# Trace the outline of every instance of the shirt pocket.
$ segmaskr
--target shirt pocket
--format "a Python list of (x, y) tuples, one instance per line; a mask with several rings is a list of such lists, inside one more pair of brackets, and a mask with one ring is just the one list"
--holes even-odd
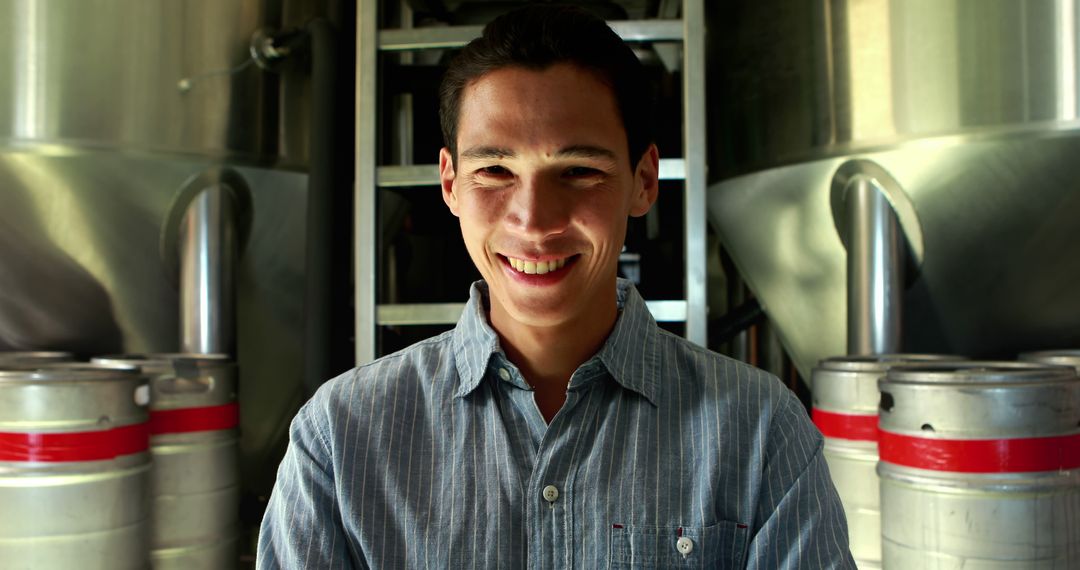
[[(613, 525), (610, 532), (609, 569), (616, 570), (704, 568), (742, 568), (749, 530), (746, 525), (729, 521), (723, 521), (704, 527)], [(684, 539), (680, 550), (680, 539)]]

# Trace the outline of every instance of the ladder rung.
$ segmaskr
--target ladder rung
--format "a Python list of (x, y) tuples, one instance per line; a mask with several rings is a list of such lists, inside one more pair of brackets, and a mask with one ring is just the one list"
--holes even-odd
[[(377, 325), (435, 325), (456, 324), (465, 305), (461, 303), (439, 303), (437, 304), (410, 304), (378, 305), (376, 313)], [(687, 310), (685, 300), (661, 300), (659, 301), (646, 301), (647, 306), (657, 322), (685, 322)]]
[[(377, 185), (383, 187), (436, 186), (440, 183), (437, 165), (426, 165), (396, 166), (379, 166), (377, 172)], [(685, 161), (681, 159), (661, 159), (659, 166), (659, 179), (664, 180), (685, 180)]]
[[(387, 29), (379, 30), (378, 48), (383, 51), (399, 51), (429, 49), (443, 49), (460, 47), (482, 34), (482, 26), (448, 26), (434, 27)], [(667, 41), (683, 41), (683, 20), (629, 20), (608, 22), (610, 26), (627, 42)]]

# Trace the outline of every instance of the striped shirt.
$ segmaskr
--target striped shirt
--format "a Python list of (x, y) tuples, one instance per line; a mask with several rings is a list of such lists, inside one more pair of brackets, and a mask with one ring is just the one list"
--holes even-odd
[(852, 568), (845, 518), (822, 455), (822, 440), (799, 401), (774, 376), (696, 346), (657, 327), (633, 285), (619, 280), (619, 320), (600, 351), (576, 370), (569, 382), (565, 404), (547, 425), (524, 378), (506, 357), (486, 316), (486, 286), (478, 281), (455, 329), (346, 373), (324, 385), (297, 414), (259, 536), (258, 568), (814, 568)]

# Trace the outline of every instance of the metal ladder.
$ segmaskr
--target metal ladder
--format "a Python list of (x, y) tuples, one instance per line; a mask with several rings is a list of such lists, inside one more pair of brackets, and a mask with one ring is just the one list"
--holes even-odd
[[(439, 186), (438, 166), (434, 165), (377, 166), (377, 118), (380, 110), (377, 98), (378, 52), (397, 52), (460, 47), (481, 34), (482, 26), (378, 29), (379, 0), (360, 0), (357, 7), (356, 132), (354, 210), (355, 352), (357, 365), (377, 359), (377, 326), (455, 324), (465, 303), (417, 304), (377, 304), (378, 228), (377, 196), (382, 187)], [(610, 22), (611, 27), (627, 42), (681, 42), (683, 46), (683, 136), (684, 158), (660, 160), (660, 180), (684, 180), (684, 205), (685, 299), (647, 301), (647, 305), (656, 320), (662, 322), (685, 322), (685, 335), (691, 341), (706, 347), (707, 335), (706, 255), (706, 160), (705, 137), (705, 20), (703, 0), (682, 0), (682, 18)]]

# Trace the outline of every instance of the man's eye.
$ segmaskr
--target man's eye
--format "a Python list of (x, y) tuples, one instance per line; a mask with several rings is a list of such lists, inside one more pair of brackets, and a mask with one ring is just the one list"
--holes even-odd
[(593, 176), (599, 174), (599, 170), (593, 168), (580, 166), (571, 167), (566, 170), (564, 174), (569, 177), (580, 177)]
[(502, 166), (496, 165), (481, 168), (479, 171), (482, 174), (492, 176), (504, 176), (510, 174), (509, 170)]

